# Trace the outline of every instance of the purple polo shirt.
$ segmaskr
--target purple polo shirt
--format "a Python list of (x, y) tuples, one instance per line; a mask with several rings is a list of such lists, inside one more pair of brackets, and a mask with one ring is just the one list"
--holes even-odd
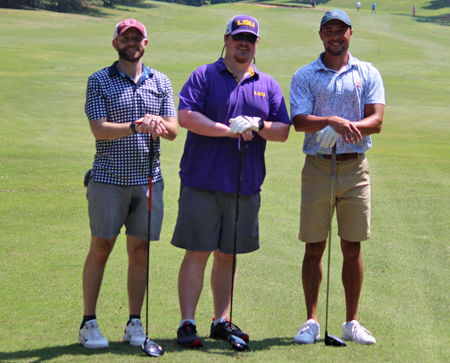
[[(179, 95), (179, 110), (189, 110), (199, 112), (214, 121), (229, 125), (228, 119), (242, 115), (259, 117), (267, 121), (290, 123), (283, 95), (278, 83), (270, 76), (258, 71), (253, 64), (254, 75), (245, 79), (240, 84), (225, 65), (221, 57), (217, 62), (199, 67), (192, 74), (183, 87)], [(191, 187), (207, 190), (237, 193), (240, 139), (225, 137), (207, 137), (188, 131), (183, 154), (180, 165), (180, 175), (182, 184)], [(266, 174), (264, 156), (266, 141), (256, 133), (254, 139), (245, 143), (245, 149), (241, 189), (241, 193), (245, 195), (252, 195), (259, 192)]]

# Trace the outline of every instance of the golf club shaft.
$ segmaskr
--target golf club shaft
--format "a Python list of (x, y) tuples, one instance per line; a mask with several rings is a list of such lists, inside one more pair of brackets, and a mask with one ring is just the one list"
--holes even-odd
[(330, 192), (330, 205), (329, 224), (328, 247), (328, 252), (327, 275), (327, 283), (326, 306), (326, 326), (325, 328), (327, 333), (328, 321), (329, 294), (330, 274), (330, 270), (331, 248), (332, 224), (333, 213), (334, 201), (334, 186), (335, 178), (336, 156), (336, 144), (332, 147), (331, 168), (330, 177), (331, 181)]
[(233, 306), (234, 286), (235, 279), (234, 279), (236, 268), (236, 258), (237, 236), (237, 231), (239, 215), (240, 197), (241, 184), (242, 180), (243, 160), (245, 148), (245, 141), (241, 138), (239, 141), (240, 148), (239, 157), (238, 184), (237, 189), (236, 214), (235, 223), (234, 239), (233, 256), (232, 272), (231, 281), (231, 291), (230, 314), (230, 324), (232, 321), (232, 310)]
[(147, 267), (146, 300), (146, 335), (148, 339), (148, 329), (149, 323), (148, 325), (149, 295), (149, 270), (150, 250), (151, 228), (151, 217), (152, 195), (152, 189), (153, 169), (154, 149), (153, 151), (154, 143), (153, 138), (150, 134), (150, 139), (149, 162), (149, 176), (148, 199), (148, 220), (147, 243)]

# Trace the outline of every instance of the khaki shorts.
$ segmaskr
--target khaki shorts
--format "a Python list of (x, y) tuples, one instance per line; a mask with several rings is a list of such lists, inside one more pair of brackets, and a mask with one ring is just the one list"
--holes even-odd
[[(100, 238), (109, 239), (116, 237), (120, 233), (120, 229), (125, 225), (127, 234), (146, 241), (148, 232), (148, 185), (130, 186), (121, 186), (95, 182), (91, 179), (88, 184), (87, 190), (87, 194), (91, 233), (92, 236), (96, 236)], [(159, 241), (160, 235), (164, 211), (163, 204), (163, 198), (164, 182), (160, 181), (152, 184), (152, 199), (151, 222), (150, 241)]]
[[(177, 247), (193, 251), (213, 251), (218, 250), (223, 253), (233, 254), (235, 231), (237, 194), (197, 189), (181, 185), (178, 216), (171, 244)], [(236, 249), (236, 253), (247, 253), (259, 249), (259, 233), (258, 214), (260, 206), (260, 193), (250, 196), (240, 194)]]
[[(369, 164), (362, 153), (357, 159), (336, 162), (336, 180), (334, 186), (334, 201), (333, 210), (336, 209), (338, 225), (338, 235), (345, 240), (355, 242), (366, 240), (370, 238), (370, 216), (371, 210)], [(307, 155), (302, 173), (302, 183), (300, 227), (299, 239), (304, 242), (321, 242), (327, 239), (329, 229), (330, 201), (330, 195), (331, 181), (330, 177), (331, 167), (331, 160), (327, 160), (317, 156)]]

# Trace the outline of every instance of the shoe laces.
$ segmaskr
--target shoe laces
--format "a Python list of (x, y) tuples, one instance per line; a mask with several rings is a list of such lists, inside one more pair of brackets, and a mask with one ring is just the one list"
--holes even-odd
[(309, 330), (312, 332), (313, 332), (313, 323), (308, 321), (303, 324), (298, 331), (297, 335), (298, 334), (300, 334)]
[(355, 337), (359, 336), (368, 335), (372, 336), (372, 333), (364, 327), (359, 324), (360, 323), (355, 323), (352, 328), (352, 335)]
[(232, 332), (233, 330), (237, 331), (241, 331), (241, 329), (233, 323), (229, 321), (226, 321), (224, 326), (227, 331)]
[(131, 324), (130, 331), (130, 335), (135, 336), (144, 336), (143, 329), (143, 327), (141, 321), (135, 322), (131, 321), (130, 326)]
[(90, 324), (89, 322), (85, 324), (86, 328), (88, 331), (88, 333), (92, 339), (99, 339), (103, 338), (103, 336), (100, 331), (97, 324), (92, 322)]
[(187, 336), (194, 335), (196, 335), (196, 326), (192, 324), (186, 323), (183, 326), (185, 332)]

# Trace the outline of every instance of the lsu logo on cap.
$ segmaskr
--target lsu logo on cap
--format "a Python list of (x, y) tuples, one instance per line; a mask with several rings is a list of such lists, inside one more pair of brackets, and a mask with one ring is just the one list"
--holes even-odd
[(242, 20), (242, 21), (238, 19), (237, 21), (237, 25), (240, 26), (250, 26), (254, 28), (255, 28), (255, 23), (251, 21), (246, 19)]

